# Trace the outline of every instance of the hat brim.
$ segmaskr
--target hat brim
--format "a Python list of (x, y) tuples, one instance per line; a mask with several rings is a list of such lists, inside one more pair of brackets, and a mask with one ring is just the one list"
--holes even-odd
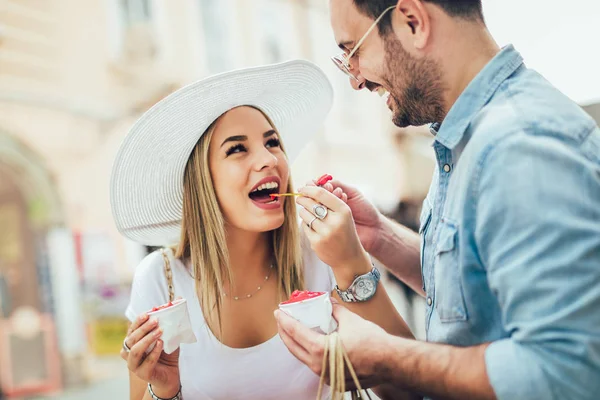
[(283, 63), (237, 70), (213, 76), (181, 88), (156, 104), (135, 123), (125, 138), (117, 154), (113, 167), (111, 179), (111, 205), (116, 227), (127, 238), (146, 245), (159, 246), (178, 243), (180, 235), (183, 200), (183, 180), (186, 163), (194, 147), (202, 135), (213, 122), (226, 112), (236, 107), (247, 105), (259, 108), (273, 121), (283, 140), (288, 158), (292, 162), (321, 126), (331, 108), (333, 97), (333, 90), (329, 81), (321, 69), (308, 61), (296, 60)]

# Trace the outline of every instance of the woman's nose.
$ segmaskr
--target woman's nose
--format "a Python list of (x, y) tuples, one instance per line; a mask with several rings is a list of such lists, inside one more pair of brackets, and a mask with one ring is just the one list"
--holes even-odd
[(268, 168), (275, 168), (278, 164), (278, 158), (267, 149), (265, 148), (258, 156), (255, 164), (258, 171)]

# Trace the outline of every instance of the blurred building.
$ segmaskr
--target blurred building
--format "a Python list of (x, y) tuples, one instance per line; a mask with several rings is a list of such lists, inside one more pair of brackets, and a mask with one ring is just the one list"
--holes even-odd
[(133, 270), (147, 249), (122, 238), (114, 229), (109, 202), (109, 178), (113, 157), (129, 127), (141, 113), (173, 90), (211, 74), (241, 67), (298, 58), (310, 59), (320, 65), (330, 77), (336, 92), (335, 105), (326, 124), (292, 167), (296, 185), (326, 172), (359, 187), (381, 208), (392, 215), (399, 210), (399, 201), (419, 206), (428, 186), (432, 167), (431, 138), (424, 127), (399, 131), (392, 126), (385, 103), (374, 94), (355, 93), (328, 57), (338, 52), (329, 25), (326, 1), (312, 0), (0, 0), (0, 30), (0, 250), (0, 385), (12, 395), (50, 391), (88, 381), (99, 374), (89, 367), (90, 356), (118, 353), (126, 324), (122, 316)]

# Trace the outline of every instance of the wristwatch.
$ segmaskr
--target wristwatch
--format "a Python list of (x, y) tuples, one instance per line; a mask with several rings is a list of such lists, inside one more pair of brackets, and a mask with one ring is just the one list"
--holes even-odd
[(342, 301), (347, 302), (364, 302), (370, 299), (376, 294), (377, 286), (381, 276), (379, 270), (374, 266), (371, 271), (365, 274), (356, 277), (347, 290), (341, 290), (336, 284), (335, 289)]

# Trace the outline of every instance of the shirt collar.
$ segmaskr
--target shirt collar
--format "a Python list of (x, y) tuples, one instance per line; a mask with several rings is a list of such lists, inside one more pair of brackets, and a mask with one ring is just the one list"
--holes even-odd
[(430, 125), (430, 131), (436, 135), (436, 140), (449, 149), (453, 149), (461, 140), (468, 126), (474, 117), (496, 92), (500, 85), (514, 73), (524, 63), (521, 55), (510, 44), (501, 50), (476, 76), (458, 98), (441, 124), (437, 123)]

